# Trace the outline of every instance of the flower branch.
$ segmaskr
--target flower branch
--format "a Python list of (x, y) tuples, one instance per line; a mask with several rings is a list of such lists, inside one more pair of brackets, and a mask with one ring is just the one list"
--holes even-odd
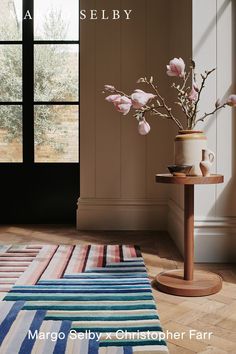
[[(184, 128), (180, 120), (176, 118), (172, 112), (172, 108), (167, 105), (164, 97), (160, 94), (158, 86), (154, 82), (152, 75), (149, 81), (146, 77), (138, 79), (137, 83), (143, 83), (149, 86), (153, 93), (148, 93), (136, 88), (133, 93), (129, 95), (111, 85), (105, 85), (104, 89), (111, 94), (104, 99), (113, 104), (116, 110), (126, 116), (132, 108), (135, 110), (134, 115), (138, 122), (138, 129), (140, 134), (144, 135), (148, 134), (151, 128), (149, 124), (146, 120), (148, 114), (156, 116), (173, 121), (176, 126), (182, 131)], [(199, 112), (198, 107), (205, 84), (208, 78), (216, 69), (214, 68), (201, 74), (201, 82), (199, 87), (197, 77), (195, 70), (196, 64), (192, 59), (187, 74), (185, 71), (185, 64), (182, 58), (173, 58), (167, 66), (167, 75), (173, 77), (179, 78), (183, 82), (180, 84), (173, 83), (172, 86), (177, 92), (177, 102), (174, 103), (181, 107), (180, 108), (186, 117), (186, 129), (192, 131), (199, 122), (204, 122), (206, 118), (208, 118), (221, 109), (227, 106), (236, 107), (236, 95), (230, 95), (226, 101), (220, 104), (218, 99), (213, 110), (200, 116), (200, 118), (197, 117)], [(192, 80), (192, 85), (188, 84), (190, 80)]]
[(160, 100), (162, 103), (163, 108), (167, 111), (167, 117), (168, 117), (174, 121), (175, 123), (179, 128), (179, 129), (183, 129), (183, 127), (179, 120), (175, 118), (173, 114), (172, 113), (172, 109), (167, 106), (165, 102), (165, 100), (160, 94), (157, 87), (150, 81), (146, 81), (147, 84), (151, 85), (152, 88), (157, 95)]
[(223, 103), (225, 104), (220, 105), (213, 110), (212, 112), (207, 113), (206, 112), (203, 116), (196, 120), (196, 124), (201, 121), (204, 122), (206, 118), (212, 115), (213, 115), (219, 110), (226, 107), (227, 103)]
[(192, 130), (197, 123), (196, 118), (196, 116), (198, 105), (199, 104), (202, 92), (205, 87), (205, 83), (210, 74), (214, 72), (217, 69), (215, 68), (211, 69), (213, 70), (207, 71), (206, 70), (205, 74), (206, 75), (202, 74), (201, 75), (202, 80), (201, 85), (198, 93), (198, 97), (195, 103), (195, 107), (193, 111), (193, 113), (191, 117), (192, 125), (191, 123), (191, 128)]

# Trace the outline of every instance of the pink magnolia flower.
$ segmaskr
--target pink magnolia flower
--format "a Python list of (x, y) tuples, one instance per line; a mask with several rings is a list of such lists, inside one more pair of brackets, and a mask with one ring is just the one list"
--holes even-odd
[(125, 96), (121, 96), (121, 97), (116, 99), (113, 103), (118, 112), (122, 113), (123, 115), (127, 115), (131, 109), (132, 103), (131, 99)]
[(134, 93), (131, 96), (132, 104), (134, 109), (139, 109), (146, 105), (150, 99), (152, 99), (156, 97), (155, 95), (151, 93), (147, 93), (139, 89), (136, 89)]
[(192, 89), (188, 97), (190, 101), (194, 101), (193, 102), (197, 101), (198, 97), (198, 93), (195, 88), (196, 87), (192, 86)]
[(143, 135), (147, 135), (150, 131), (151, 128), (148, 122), (144, 119), (145, 120), (140, 121), (138, 126), (138, 130), (139, 134)]
[(131, 109), (132, 103), (131, 99), (125, 96), (121, 96), (120, 94), (116, 94), (114, 95), (110, 95), (105, 98), (106, 101), (113, 103), (117, 111), (123, 114), (123, 115), (127, 115)]
[(226, 104), (233, 107), (236, 107), (236, 94), (233, 94), (229, 96), (227, 100)]
[(169, 76), (173, 76), (184, 77), (185, 73), (185, 64), (182, 58), (175, 58), (171, 60), (167, 66), (167, 75)]
[(105, 100), (109, 102), (114, 103), (114, 101), (115, 101), (120, 98), (123, 97), (119, 94), (113, 94), (115, 95), (110, 95), (105, 98)]

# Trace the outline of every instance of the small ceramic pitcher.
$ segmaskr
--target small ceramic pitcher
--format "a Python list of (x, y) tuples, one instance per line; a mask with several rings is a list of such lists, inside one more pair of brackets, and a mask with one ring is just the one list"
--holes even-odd
[(212, 166), (215, 159), (215, 155), (211, 150), (207, 149), (203, 149), (202, 152), (202, 161), (200, 163), (200, 168), (202, 172), (203, 177), (207, 177), (211, 175), (210, 174), (211, 166)]

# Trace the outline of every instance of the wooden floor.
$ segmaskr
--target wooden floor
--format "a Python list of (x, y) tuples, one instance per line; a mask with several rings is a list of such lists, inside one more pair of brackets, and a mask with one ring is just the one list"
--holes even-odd
[[(192, 298), (178, 297), (165, 294), (155, 290), (153, 291), (158, 305), (158, 309), (162, 325), (166, 331), (175, 332), (187, 332), (183, 340), (171, 339), (167, 342), (171, 354), (191, 354), (195, 353), (208, 354), (236, 354), (236, 265), (224, 264), (199, 264), (195, 267), (199, 269), (211, 270), (221, 275), (224, 281), (223, 288), (218, 294), (206, 297)], [(129, 244), (136, 244), (140, 245), (150, 278), (153, 279), (156, 274), (164, 270), (169, 269), (182, 268), (183, 264), (182, 259), (172, 241), (166, 233), (156, 232), (78, 232), (73, 227), (53, 226), (33, 226), (7, 227), (0, 227), (0, 244), (29, 243), (74, 244), (80, 243), (85, 244), (114, 244), (118, 243)], [(198, 331), (213, 332), (211, 339), (195, 339), (189, 340), (189, 329), (194, 329)]]

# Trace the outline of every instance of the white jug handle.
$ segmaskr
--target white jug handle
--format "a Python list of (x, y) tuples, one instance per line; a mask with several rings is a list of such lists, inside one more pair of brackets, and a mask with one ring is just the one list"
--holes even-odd
[(208, 154), (210, 162), (213, 163), (215, 159), (215, 154), (211, 151), (209, 151), (209, 156)]

